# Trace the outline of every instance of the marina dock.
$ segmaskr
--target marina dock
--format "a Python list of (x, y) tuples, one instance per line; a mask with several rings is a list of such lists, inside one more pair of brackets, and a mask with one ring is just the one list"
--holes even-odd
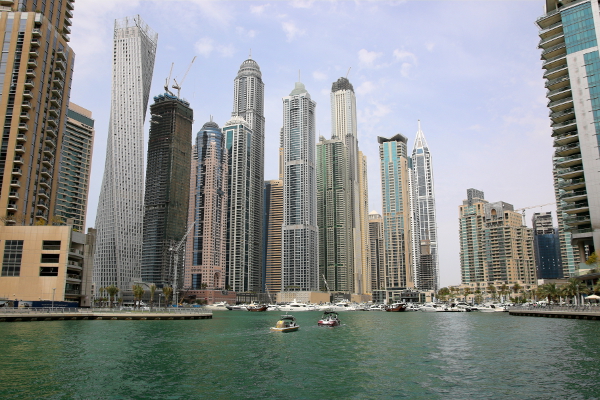
[(93, 309), (71, 308), (5, 308), (0, 310), (0, 322), (40, 321), (89, 320), (189, 320), (212, 319), (212, 312), (203, 309), (183, 308), (182, 309), (176, 308), (148, 310), (133, 310), (105, 309), (101, 308)]
[(517, 316), (541, 317), (552, 318), (581, 319), (586, 320), (595, 320), (600, 321), (600, 307), (595, 305), (593, 306), (556, 306), (534, 307), (511, 307), (508, 311), (510, 315)]

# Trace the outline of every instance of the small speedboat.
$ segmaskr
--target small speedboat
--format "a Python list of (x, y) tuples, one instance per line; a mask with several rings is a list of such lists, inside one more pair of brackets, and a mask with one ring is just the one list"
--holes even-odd
[(246, 310), (246, 306), (244, 305), (228, 305), (226, 306), (227, 310), (232, 311), (242, 311)]
[(338, 315), (335, 311), (325, 311), (322, 316), (318, 323), (319, 326), (333, 327), (341, 325)]
[(285, 314), (287, 315), (282, 315), (280, 319), (277, 323), (275, 327), (271, 327), (270, 330), (276, 332), (281, 332), (283, 333), (297, 331), (299, 327), (294, 316)]

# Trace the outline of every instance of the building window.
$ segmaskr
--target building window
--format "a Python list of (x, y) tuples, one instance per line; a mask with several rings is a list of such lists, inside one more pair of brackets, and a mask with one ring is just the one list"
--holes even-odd
[(60, 254), (42, 254), (41, 257), (41, 263), (59, 263), (59, 260)]
[(43, 242), (42, 249), (45, 250), (60, 250), (61, 246), (61, 241), (57, 241), (45, 240)]
[(39, 276), (58, 276), (58, 267), (40, 267), (40, 272)]
[(16, 277), (20, 276), (20, 271), (23, 249), (23, 240), (6, 240), (5, 244), (2, 268), (1, 276), (11, 276)]
[(192, 288), (193, 290), (197, 290), (201, 289), (202, 274), (192, 274)]

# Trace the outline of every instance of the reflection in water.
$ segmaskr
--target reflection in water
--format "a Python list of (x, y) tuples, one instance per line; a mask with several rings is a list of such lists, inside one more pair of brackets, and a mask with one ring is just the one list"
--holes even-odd
[(597, 397), (597, 371), (590, 366), (600, 365), (598, 322), (515, 317), (502, 313), (413, 313), (347, 312), (340, 315), (344, 326), (325, 329), (316, 325), (320, 312), (304, 312), (296, 315), (301, 328), (297, 333), (279, 334), (268, 331), (279, 317), (278, 313), (250, 313), (216, 312), (213, 320), (187, 321), (77, 321), (0, 324), (3, 346), (0, 383), (0, 398), (50, 398), (113, 399), (171, 398), (178, 399), (204, 398), (215, 399), (248, 398), (354, 398), (358, 399), (387, 398), (429, 399), (504, 398), (512, 397), (538, 399), (553, 398), (585, 399)]

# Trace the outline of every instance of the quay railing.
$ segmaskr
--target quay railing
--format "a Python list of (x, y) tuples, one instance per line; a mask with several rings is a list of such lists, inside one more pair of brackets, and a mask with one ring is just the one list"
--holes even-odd
[(43, 308), (23, 307), (13, 308), (15, 307), (0, 307), (0, 314), (71, 314), (75, 313), (82, 314), (104, 314), (108, 313), (119, 314), (175, 314), (179, 315), (204, 314), (212, 314), (212, 310), (208, 310), (204, 308), (177, 308), (173, 307), (165, 308), (141, 309), (137, 310), (116, 308), (71, 308), (47, 307)]
[(552, 311), (575, 312), (587, 312), (600, 313), (600, 304), (585, 304), (583, 305), (533, 305), (522, 307), (524, 306), (512, 306), (508, 307), (508, 311), (517, 311), (521, 310), (536, 311)]

